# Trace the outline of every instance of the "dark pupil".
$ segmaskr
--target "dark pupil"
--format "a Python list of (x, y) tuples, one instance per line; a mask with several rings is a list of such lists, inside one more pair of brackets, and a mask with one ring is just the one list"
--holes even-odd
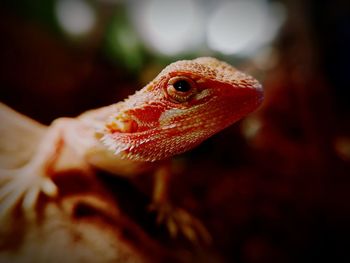
[(190, 90), (191, 89), (191, 85), (185, 80), (178, 80), (180, 81), (176, 81), (173, 85), (175, 89), (176, 90), (180, 92), (186, 92)]

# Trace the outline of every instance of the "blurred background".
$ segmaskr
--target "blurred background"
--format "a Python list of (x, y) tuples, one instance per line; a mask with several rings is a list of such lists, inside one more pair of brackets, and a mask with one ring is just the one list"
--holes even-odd
[(349, 120), (350, 58), (350, 2), (338, 0), (326, 1), (306, 0), (176, 0), (146, 0), (142, 1), (112, 0), (2, 0), (0, 6), (0, 78), (1, 100), (15, 109), (45, 124), (61, 116), (75, 116), (86, 110), (117, 102), (142, 87), (155, 77), (163, 67), (173, 61), (201, 56), (212, 56), (226, 61), (259, 79), (265, 88), (265, 101), (260, 110), (205, 142), (201, 146), (177, 159), (177, 176), (173, 179), (172, 197), (175, 203), (199, 216), (214, 237), (213, 252), (218, 262), (350, 262), (349, 246), (350, 198), (350, 124)]

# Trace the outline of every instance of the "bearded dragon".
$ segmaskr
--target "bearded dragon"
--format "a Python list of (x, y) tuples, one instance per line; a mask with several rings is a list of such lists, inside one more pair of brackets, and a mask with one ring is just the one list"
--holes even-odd
[[(210, 57), (203, 57), (192, 60), (183, 60), (170, 64), (150, 83), (122, 102), (86, 112), (75, 118), (57, 118), (48, 128), (16, 113), (3, 104), (0, 108), (0, 117), (10, 123), (12, 118), (16, 124), (2, 126), (0, 130), (1, 143), (0, 205), (0, 213), (4, 215), (20, 204), (25, 212), (34, 210), (39, 194), (54, 198), (60, 192), (52, 179), (53, 174), (57, 172), (54, 167), (61, 154), (64, 147), (71, 147), (80, 158), (83, 169), (98, 168), (120, 176), (132, 176), (148, 170), (154, 170), (156, 175), (152, 207), (160, 212), (162, 219), (167, 214), (177, 214), (177, 223), (190, 222), (196, 232), (205, 232), (199, 222), (183, 210), (170, 209), (166, 198), (168, 177), (170, 173), (164, 161), (193, 148), (211, 136), (255, 110), (261, 103), (263, 99), (262, 87), (257, 80), (226, 63)], [(22, 139), (22, 143), (15, 152), (12, 146), (18, 138), (10, 138), (15, 129), (19, 129), (26, 125), (26, 136)], [(23, 155), (24, 164), (13, 164), (8, 157), (11, 150), (13, 155)], [(181, 227), (168, 224), (170, 234), (175, 235)], [(29, 148), (27, 140), (37, 142), (34, 147)], [(193, 232), (189, 238), (194, 238)]]

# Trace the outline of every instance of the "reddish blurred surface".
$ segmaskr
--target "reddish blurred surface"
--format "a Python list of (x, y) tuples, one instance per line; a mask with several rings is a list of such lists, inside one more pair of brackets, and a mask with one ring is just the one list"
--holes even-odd
[[(348, 250), (350, 228), (349, 149), (349, 129), (349, 107), (346, 87), (349, 67), (344, 61), (349, 57), (349, 32), (349, 5), (340, 1), (319, 4), (316, 0), (297, 4), (286, 1), (291, 15), (276, 44), (280, 62), (266, 73), (264, 83), (266, 98), (261, 110), (243, 122), (220, 133), (180, 159), (177, 176), (173, 178), (172, 193), (174, 202), (199, 216), (213, 235), (215, 253), (226, 262), (350, 262)], [(140, 86), (133, 75), (120, 67), (113, 65), (100, 54), (98, 45), (79, 47), (69, 45), (39, 24), (3, 9), (1, 13), (0, 34), (0, 74), (1, 100), (23, 113), (46, 124), (60, 116), (73, 116), (85, 110), (116, 102), (130, 94)], [(257, 122), (260, 127), (253, 137), (246, 139), (241, 131), (247, 124)]]

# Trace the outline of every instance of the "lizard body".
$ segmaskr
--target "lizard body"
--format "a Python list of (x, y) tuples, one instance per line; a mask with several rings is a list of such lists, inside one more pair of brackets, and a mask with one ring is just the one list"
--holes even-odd
[[(262, 87), (257, 80), (243, 73), (226, 63), (213, 58), (204, 57), (191, 60), (179, 61), (169, 65), (151, 82), (133, 95), (121, 102), (98, 109), (86, 112), (76, 118), (61, 118), (55, 121), (48, 127), (33, 156), (27, 164), (17, 169), (6, 169), (1, 166), (0, 191), (1, 208), (6, 212), (20, 202), (26, 211), (34, 208), (38, 195), (42, 192), (49, 196), (57, 195), (57, 188), (50, 178), (50, 170), (59, 156), (63, 146), (72, 147), (86, 167), (93, 167), (109, 171), (114, 174), (127, 176), (136, 175), (146, 170), (155, 169), (165, 160), (191, 149), (212, 135), (218, 132), (253, 111), (261, 104), (263, 97)], [(165, 193), (166, 187), (161, 182), (162, 187), (154, 187)], [(154, 195), (160, 199), (162, 194), (158, 193)]]

